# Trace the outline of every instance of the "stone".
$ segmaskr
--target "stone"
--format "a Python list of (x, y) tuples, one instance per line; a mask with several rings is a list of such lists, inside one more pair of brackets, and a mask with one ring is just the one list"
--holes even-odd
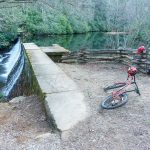
[(22, 96), (18, 96), (20, 97), (16, 97), (9, 101), (9, 103), (20, 103), (26, 99), (26, 97)]
[(46, 139), (52, 136), (52, 133), (48, 133), (50, 132), (42, 134), (36, 136), (35, 139)]

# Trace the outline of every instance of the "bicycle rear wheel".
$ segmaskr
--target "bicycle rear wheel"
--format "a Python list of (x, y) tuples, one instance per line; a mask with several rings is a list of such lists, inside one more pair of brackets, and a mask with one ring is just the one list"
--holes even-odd
[(108, 96), (101, 104), (100, 107), (104, 108), (105, 109), (112, 109), (117, 108), (127, 103), (128, 99), (128, 95), (125, 93), (122, 94), (118, 96), (120, 96), (120, 100), (116, 100), (111, 96), (113, 95)]
[(126, 83), (116, 83), (110, 86), (105, 87), (104, 90), (105, 91), (107, 91), (113, 89), (122, 87), (126, 85)]

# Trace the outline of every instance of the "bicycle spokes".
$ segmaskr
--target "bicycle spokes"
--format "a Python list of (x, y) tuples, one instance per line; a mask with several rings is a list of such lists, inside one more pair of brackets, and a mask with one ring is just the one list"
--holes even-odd
[[(107, 109), (111, 109), (119, 107), (123, 105), (128, 101), (128, 97), (127, 92), (133, 92), (133, 91), (140, 95), (140, 92), (137, 84), (136, 81), (135, 75), (137, 71), (136, 68), (132, 67), (128, 70), (128, 76), (126, 81), (124, 82), (119, 82), (115, 83), (112, 85), (104, 88), (104, 91), (110, 90), (114, 90), (110, 93), (112, 94), (106, 98), (101, 104), (101, 107)], [(134, 86), (135, 84), (134, 89), (130, 89), (130, 86), (134, 84)]]

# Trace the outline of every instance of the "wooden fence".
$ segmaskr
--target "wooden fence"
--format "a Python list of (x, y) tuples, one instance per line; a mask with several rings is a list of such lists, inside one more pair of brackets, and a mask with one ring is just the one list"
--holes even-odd
[(121, 62), (126, 65), (130, 66), (133, 65), (137, 67), (138, 69), (139, 70), (144, 73), (147, 73), (147, 71), (150, 67), (150, 50), (148, 50), (142, 54), (138, 54), (137, 55), (136, 50), (119, 50), (113, 49), (115, 50), (81, 50), (77, 52), (71, 52), (67, 54), (62, 57), (62, 62), (67, 63), (75, 62), (80, 63), (94, 62), (103, 61), (116, 61)]

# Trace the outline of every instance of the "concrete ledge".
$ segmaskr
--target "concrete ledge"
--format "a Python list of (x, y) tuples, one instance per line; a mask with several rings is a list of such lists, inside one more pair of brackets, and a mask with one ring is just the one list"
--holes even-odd
[[(49, 121), (50, 122), (55, 125), (55, 127), (61, 131), (64, 131), (69, 129), (76, 125), (79, 121), (81, 121), (87, 117), (87, 112), (83, 94), (80, 92), (77, 86), (74, 81), (67, 76), (46, 54), (37, 46), (33, 43), (25, 43), (24, 45), (30, 62), (32, 66), (34, 73), (35, 76), (39, 86), (40, 86), (40, 91), (42, 91), (42, 94), (45, 94), (45, 100), (44, 100), (46, 111)], [(54, 48), (55, 49), (56, 46), (57, 48), (60, 46), (55, 45)]]
[[(34, 70), (36, 76), (40, 76), (53, 75), (64, 74), (64, 72), (59, 68), (58, 68), (56, 64), (52, 63), (50, 64), (39, 64), (41, 65), (37, 64), (32, 64), (32, 66)], [(42, 71), (40, 70), (44, 70), (44, 72)]]
[(46, 64), (52, 64), (52, 60), (44, 53), (39, 49), (40, 50), (34, 50), (30, 49), (32, 50), (27, 50), (27, 53), (31, 62), (31, 64), (39, 64), (37, 65)]
[(40, 50), (40, 48), (36, 45), (33, 43), (23, 43), (24, 46), (26, 50)]
[(77, 91), (71, 91), (69, 92), (64, 92), (52, 94), (47, 94), (47, 96), (45, 100), (45, 103), (47, 112), (50, 112), (49, 117), (52, 113), (55, 120), (55, 124), (56, 124), (58, 129), (62, 131), (63, 131), (67, 130), (71, 128), (80, 121), (81, 121), (85, 118), (87, 114), (86, 113), (86, 106), (84, 102), (84, 97), (82, 93)]
[(53, 93), (65, 92), (70, 91), (77, 90), (77, 86), (76, 85), (69, 77), (64, 74), (58, 74), (56, 75), (41, 76), (37, 76), (37, 79), (40, 86), (43, 92), (48, 94)]
[(40, 47), (42, 51), (46, 53), (47, 54), (54, 55), (58, 55), (56, 54), (60, 55), (58, 54), (68, 53), (69, 51), (62, 47), (57, 44), (53, 44), (53, 46), (45, 47)]
[(40, 47), (42, 51), (48, 55), (53, 61), (57, 62), (61, 62), (61, 59), (63, 55), (69, 53), (69, 51), (62, 47), (57, 44), (53, 44), (53, 46), (45, 47)]

